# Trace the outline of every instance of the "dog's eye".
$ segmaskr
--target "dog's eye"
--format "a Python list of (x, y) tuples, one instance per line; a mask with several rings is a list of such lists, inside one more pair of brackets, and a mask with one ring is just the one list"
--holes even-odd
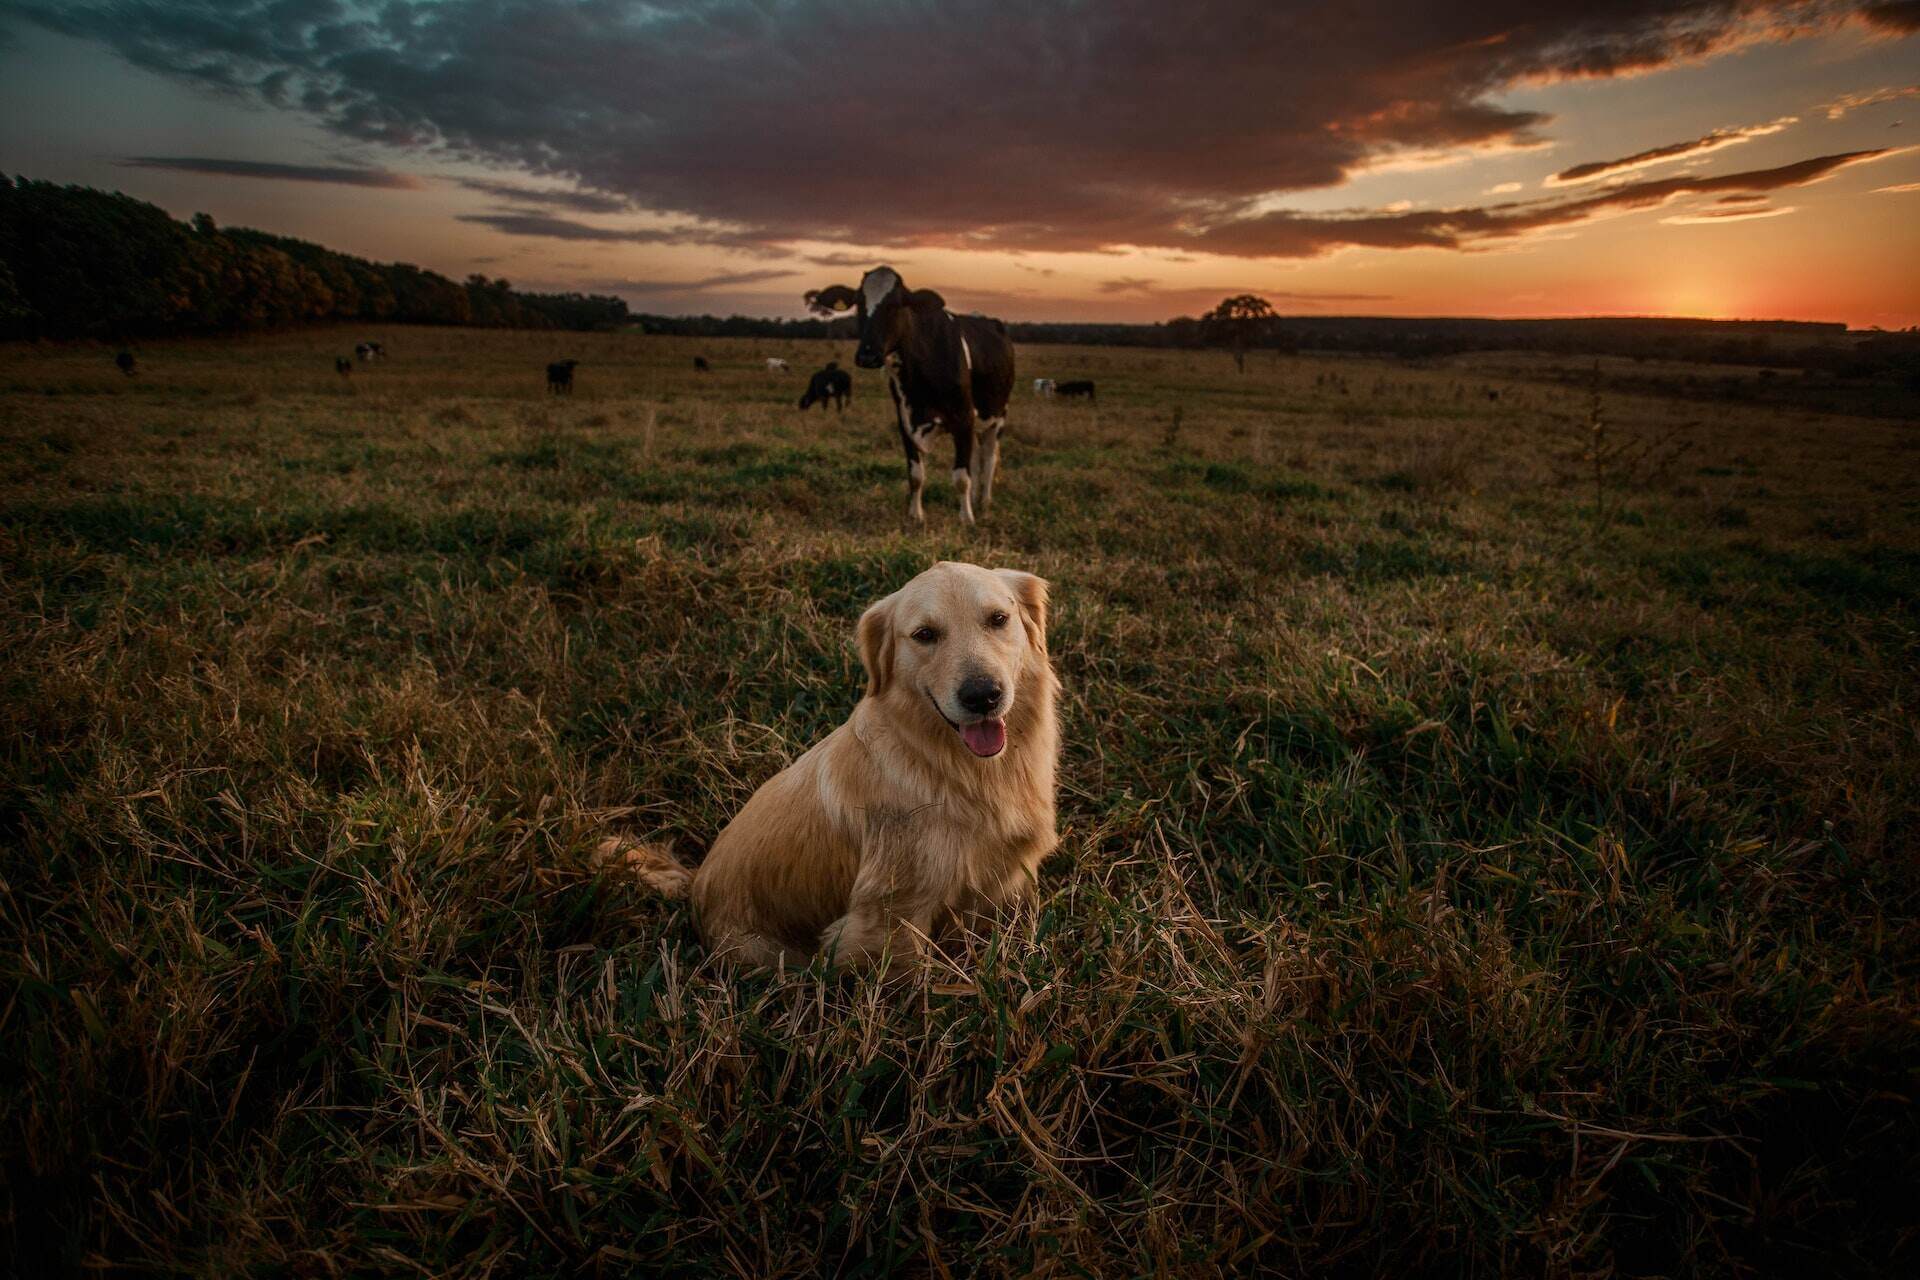
[(931, 645), (939, 640), (939, 633), (933, 627), (923, 626), (911, 633), (911, 638), (921, 645)]
[(1009, 621), (1009, 615), (1003, 611), (995, 611), (988, 617), (988, 625), (992, 628), (997, 629), (1004, 628)]

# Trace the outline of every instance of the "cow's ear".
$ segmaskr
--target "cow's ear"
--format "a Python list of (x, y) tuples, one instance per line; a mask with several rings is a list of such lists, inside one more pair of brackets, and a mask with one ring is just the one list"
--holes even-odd
[(859, 292), (845, 285), (833, 285), (817, 290), (808, 291), (802, 297), (809, 309), (822, 316), (831, 316), (839, 312), (857, 307), (860, 299)]
[(856, 636), (861, 658), (869, 679), (866, 696), (878, 697), (885, 693), (891, 681), (893, 666), (895, 596), (890, 595), (868, 608), (859, 620)]
[(909, 305), (918, 310), (945, 310), (946, 304), (943, 297), (935, 291), (928, 289), (913, 290), (909, 295)]

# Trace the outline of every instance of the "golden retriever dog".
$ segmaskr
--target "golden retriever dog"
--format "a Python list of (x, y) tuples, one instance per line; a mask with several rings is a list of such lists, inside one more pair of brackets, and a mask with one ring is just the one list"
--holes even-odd
[(768, 966), (825, 951), (843, 965), (915, 955), (921, 939), (1030, 895), (1039, 863), (1056, 847), (1057, 684), (1046, 646), (1048, 584), (1030, 573), (942, 561), (865, 611), (855, 633), (869, 684), (849, 719), (759, 789), (719, 835), (698, 871), (690, 874), (666, 850), (613, 838), (602, 845), (603, 856), (621, 858), (650, 885), (669, 896), (691, 892), (697, 926), (706, 945), (739, 962)]

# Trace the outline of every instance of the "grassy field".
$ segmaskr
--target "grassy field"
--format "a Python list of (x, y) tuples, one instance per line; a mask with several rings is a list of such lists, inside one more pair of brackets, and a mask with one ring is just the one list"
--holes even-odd
[[(0, 1061), (5, 1237), (15, 1270), (331, 1275), (984, 1275), (1906, 1273), (1917, 1263), (1920, 741), (1920, 427), (1603, 393), (1598, 485), (1588, 392), (1503, 376), (1486, 360), (1426, 366), (1209, 354), (1025, 348), (1020, 374), (1097, 378), (1099, 407), (1017, 400), (990, 518), (964, 529), (936, 453), (925, 531), (903, 528), (904, 468), (879, 381), (863, 372), (844, 419), (792, 408), (824, 344), (403, 330), (145, 346), (132, 380), (99, 347), (0, 348), (1, 735)], [(1061, 852), (1045, 866), (1039, 907), (953, 962), (891, 986), (817, 971), (741, 977), (707, 963), (686, 916), (591, 862), (610, 827), (671, 839), (690, 861), (761, 780), (845, 717), (863, 684), (849, 634), (860, 608), (939, 557), (1028, 568), (1054, 583), (1053, 652), (1066, 689)], [(338, 379), (330, 358), (364, 335), (386, 340), (392, 361)], [(572, 400), (543, 395), (543, 363), (582, 359)]]

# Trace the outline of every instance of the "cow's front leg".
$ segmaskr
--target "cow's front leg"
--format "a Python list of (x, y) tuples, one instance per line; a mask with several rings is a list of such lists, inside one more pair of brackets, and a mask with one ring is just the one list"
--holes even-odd
[(916, 426), (912, 420), (913, 414), (896, 378), (889, 370), (889, 391), (896, 409), (897, 422), (908, 465), (908, 493), (906, 517), (909, 521), (924, 524), (924, 512), (922, 500), (925, 478), (925, 461), (926, 446), (934, 428), (931, 422)]
[(1006, 418), (979, 419), (977, 446), (972, 467), (977, 493), (978, 511), (981, 516), (987, 515), (990, 504), (992, 488), (997, 469), (997, 460), (1000, 434)]
[(908, 494), (905, 518), (913, 522), (923, 524), (925, 520), (922, 497), (925, 479), (924, 453), (918, 446), (913, 437), (909, 436), (907, 440), (908, 472)]
[(970, 525), (976, 521), (972, 501), (972, 464), (973, 442), (972, 416), (970, 410), (964, 420), (955, 424), (952, 431), (955, 444), (955, 457), (953, 473), (953, 480), (957, 493), (962, 523)]

